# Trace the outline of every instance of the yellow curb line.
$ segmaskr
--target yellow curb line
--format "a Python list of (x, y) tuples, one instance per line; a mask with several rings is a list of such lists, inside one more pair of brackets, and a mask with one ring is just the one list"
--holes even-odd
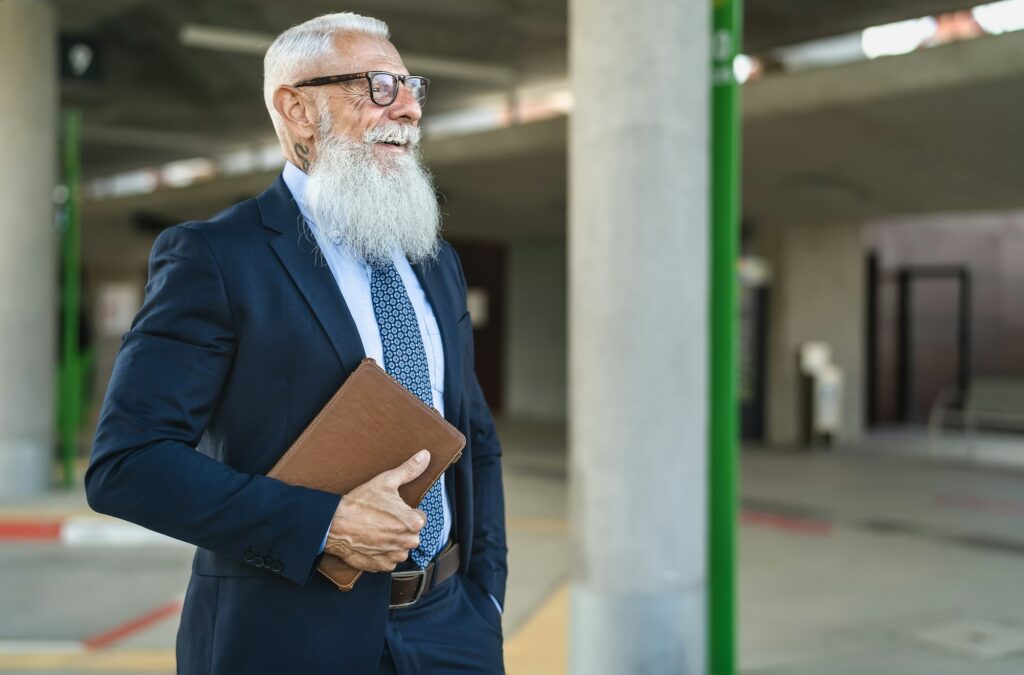
[(133, 671), (174, 673), (175, 667), (175, 655), (173, 650), (133, 650), (129, 651), (94, 652), (69, 651), (61, 652), (31, 652), (12, 654), (0, 654), (0, 671), (13, 671), (67, 670), (100, 672)]
[(567, 672), (568, 616), (568, 584), (560, 586), (516, 633), (505, 644), (505, 663), (509, 675), (563, 675)]

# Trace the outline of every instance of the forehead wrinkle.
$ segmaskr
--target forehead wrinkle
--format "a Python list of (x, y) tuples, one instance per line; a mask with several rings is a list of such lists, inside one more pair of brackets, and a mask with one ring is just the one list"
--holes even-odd
[(407, 73), (401, 58), (393, 45), (388, 41), (381, 38), (358, 36), (354, 37), (341, 35), (335, 41), (335, 53), (346, 72), (360, 72), (368, 70), (387, 70), (399, 73)]

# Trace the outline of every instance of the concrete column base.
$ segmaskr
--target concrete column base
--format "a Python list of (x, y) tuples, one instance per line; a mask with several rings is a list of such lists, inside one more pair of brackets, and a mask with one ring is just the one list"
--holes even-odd
[(52, 450), (48, 445), (36, 439), (0, 439), (0, 496), (23, 496), (41, 493), (49, 487)]
[[(705, 607), (703, 586), (689, 591), (663, 592), (621, 592), (615, 593), (595, 592), (584, 584), (574, 584), (571, 593), (570, 672), (575, 674), (596, 673), (629, 673), (635, 675), (691, 675), (704, 672)], [(601, 639), (612, 635), (615, 639)]]

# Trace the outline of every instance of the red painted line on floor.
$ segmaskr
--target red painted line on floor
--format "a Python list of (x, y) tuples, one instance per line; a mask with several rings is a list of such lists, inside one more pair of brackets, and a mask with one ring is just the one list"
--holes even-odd
[(743, 525), (748, 525), (766, 527), (802, 534), (821, 536), (826, 536), (832, 533), (833, 527), (831, 523), (796, 517), (787, 516), (771, 513), (743, 510), (740, 515), (740, 520)]
[(1009, 500), (990, 499), (966, 495), (937, 495), (933, 502), (938, 506), (1006, 515), (1024, 516), (1024, 502)]
[(135, 618), (129, 620), (111, 629), (88, 638), (82, 641), (83, 646), (88, 650), (104, 649), (122, 640), (180, 612), (183, 604), (180, 599), (176, 599)]
[(59, 539), (62, 525), (61, 521), (17, 520), (0, 520), (0, 541), (36, 541), (55, 540)]

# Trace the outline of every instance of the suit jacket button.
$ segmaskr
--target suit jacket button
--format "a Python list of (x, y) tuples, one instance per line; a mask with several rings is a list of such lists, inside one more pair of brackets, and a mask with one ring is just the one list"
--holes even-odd
[(283, 568), (283, 564), (282, 563), (278, 561), (274, 561), (271, 566), (271, 570), (274, 572), (281, 572)]
[(244, 561), (247, 563), (253, 563), (255, 555), (252, 550), (248, 550), (244, 552)]
[(264, 558), (258, 555), (254, 557), (254, 561), (253, 561), (256, 566), (260, 567), (264, 566)]

